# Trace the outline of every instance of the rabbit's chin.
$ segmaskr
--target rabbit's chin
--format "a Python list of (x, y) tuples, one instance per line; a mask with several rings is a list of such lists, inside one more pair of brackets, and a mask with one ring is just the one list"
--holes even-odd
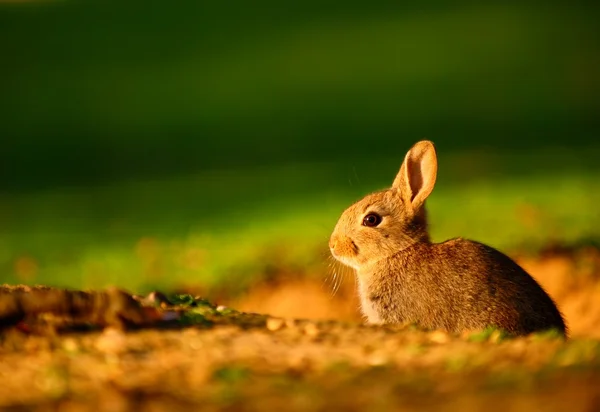
[(332, 251), (331, 252), (333, 257), (340, 262), (345, 265), (357, 271), (360, 267), (360, 265), (353, 259), (345, 256), (341, 256), (337, 255)]

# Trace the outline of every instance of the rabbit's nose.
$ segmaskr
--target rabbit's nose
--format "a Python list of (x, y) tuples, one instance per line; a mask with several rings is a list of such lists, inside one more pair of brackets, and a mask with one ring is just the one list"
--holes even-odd
[(334, 250), (337, 244), (337, 240), (333, 238), (330, 238), (329, 243), (329, 248), (332, 250)]

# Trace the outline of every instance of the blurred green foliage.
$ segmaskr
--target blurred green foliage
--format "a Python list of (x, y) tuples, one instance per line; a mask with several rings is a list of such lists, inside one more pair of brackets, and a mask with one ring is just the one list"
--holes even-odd
[(136, 1), (55, 1), (0, 4), (0, 266), (1, 280), (92, 286), (114, 283), (136, 289), (177, 284), (243, 284), (256, 275), (279, 269), (310, 271), (323, 264), (327, 237), (341, 210), (361, 194), (389, 184), (410, 144), (425, 137), (436, 141), (440, 156), (440, 180), (430, 204), (435, 239), (463, 235), (506, 247), (598, 236), (600, 93), (599, 8), (581, 3), (518, 3), (432, 2), (427, 5), (399, 5), (398, 1), (368, 5), (363, 2), (200, 2), (188, 0), (177, 2)]
[(534, 6), (517, 3), (490, 4), (459, 2), (451, 7), (442, 2), (400, 6), (392, 2), (369, 6), (361, 2), (304, 2), (294, 5), (277, 2), (200, 2), (187, 0), (175, 4), (159, 1), (57, 1), (3, 5), (0, 11), (0, 39), (4, 64), (0, 65), (2, 129), (3, 139), (0, 161), (9, 176), (3, 187), (38, 186), (56, 182), (89, 183), (90, 179), (119, 178), (130, 174), (159, 175), (192, 170), (285, 163), (290, 161), (375, 156), (386, 152), (401, 153), (409, 143), (425, 136), (436, 140), (443, 149), (482, 147), (535, 148), (538, 144), (585, 145), (596, 141), (599, 119), (600, 69), (597, 9), (574, 4), (546, 3)]

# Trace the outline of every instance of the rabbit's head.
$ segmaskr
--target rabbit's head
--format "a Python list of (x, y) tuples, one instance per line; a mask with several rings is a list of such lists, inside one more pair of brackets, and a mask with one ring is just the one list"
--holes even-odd
[(370, 264), (394, 254), (416, 243), (429, 241), (424, 203), (434, 187), (437, 171), (437, 160), (434, 145), (429, 141), (419, 141), (408, 151), (391, 188), (368, 195), (345, 210), (338, 221), (330, 238), (329, 244), (332, 255), (341, 262), (357, 270)]

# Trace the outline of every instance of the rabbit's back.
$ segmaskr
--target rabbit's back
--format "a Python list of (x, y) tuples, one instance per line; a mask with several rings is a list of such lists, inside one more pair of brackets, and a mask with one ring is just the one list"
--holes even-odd
[(552, 328), (565, 332), (565, 326), (561, 315), (552, 300), (536, 281), (511, 259), (495, 249), (480, 243), (463, 239), (455, 239), (439, 244), (419, 243), (380, 262), (368, 276), (359, 276), (364, 312), (379, 323), (392, 323), (415, 322), (429, 328), (440, 328), (455, 332), (495, 326), (515, 334), (524, 334)]

